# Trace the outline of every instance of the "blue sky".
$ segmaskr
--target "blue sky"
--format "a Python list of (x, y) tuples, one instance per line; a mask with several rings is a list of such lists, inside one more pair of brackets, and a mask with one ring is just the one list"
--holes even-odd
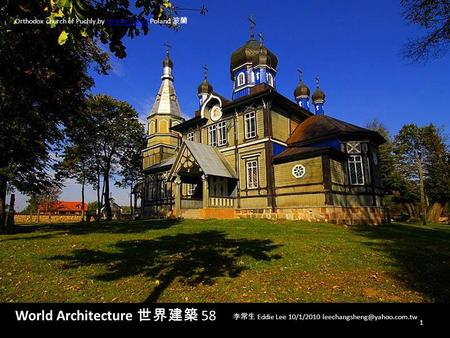
[[(320, 75), (321, 87), (327, 95), (325, 114), (362, 126), (374, 119), (381, 120), (393, 134), (405, 123), (415, 123), (419, 125), (434, 123), (447, 129), (450, 121), (449, 106), (450, 88), (449, 81), (450, 75), (449, 56), (423, 64), (414, 64), (402, 58), (401, 50), (406, 40), (423, 35), (421, 28), (410, 25), (402, 18), (399, 0), (348, 0), (344, 1), (326, 0), (265, 1), (247, 0), (236, 1), (214, 0), (188, 1), (172, 0), (179, 7), (200, 8), (203, 3), (209, 10), (205, 16), (190, 11), (180, 12), (178, 16), (186, 16), (189, 22), (177, 32), (151, 24), (148, 36), (125, 40), (128, 56), (122, 60), (113, 59), (113, 70), (109, 76), (94, 75), (96, 83), (93, 93), (104, 93), (128, 102), (135, 107), (144, 121), (148, 114), (160, 84), (165, 41), (172, 45), (171, 56), (174, 63), (175, 86), (184, 116), (189, 119), (198, 107), (197, 88), (202, 79), (202, 66), (207, 63), (209, 70), (209, 79), (216, 91), (227, 97), (231, 97), (231, 84), (229, 66), (231, 53), (249, 39), (248, 16), (253, 15), (256, 22), (255, 32), (264, 34), (266, 46), (278, 56), (277, 91), (293, 100), (293, 91), (298, 81), (297, 68), (301, 66), (305, 83), (313, 90), (315, 76)], [(63, 191), (62, 200), (79, 200), (79, 186), (70, 183)], [(114, 188), (113, 195), (121, 204), (127, 204), (128, 193)], [(18, 211), (25, 205), (25, 198), (18, 196)], [(88, 199), (94, 201), (95, 195), (89, 188)]]

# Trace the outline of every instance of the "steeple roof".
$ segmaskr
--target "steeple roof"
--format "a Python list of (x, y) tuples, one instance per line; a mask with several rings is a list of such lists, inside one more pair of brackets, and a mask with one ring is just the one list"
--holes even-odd
[[(173, 83), (172, 70), (172, 61), (170, 61), (171, 65), (169, 66), (167, 63), (168, 56), (167, 56), (163, 63), (163, 67), (170, 67), (169, 74), (163, 73), (161, 85), (152, 108), (150, 114), (150, 115), (161, 114), (168, 114), (180, 117), (182, 117), (182, 115), (180, 107)], [(164, 69), (164, 72), (169, 71), (166, 69)]]

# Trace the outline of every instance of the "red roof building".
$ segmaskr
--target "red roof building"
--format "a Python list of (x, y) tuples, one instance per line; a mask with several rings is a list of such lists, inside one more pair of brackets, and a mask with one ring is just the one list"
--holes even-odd
[(54, 201), (56, 202), (51, 202), (47, 205), (44, 203), (40, 203), (38, 207), (39, 212), (45, 214), (52, 213), (50, 214), (67, 215), (76, 215), (81, 214), (82, 210), (87, 211), (88, 209), (88, 204), (84, 202), (84, 208), (82, 208), (82, 203), (75, 201)]

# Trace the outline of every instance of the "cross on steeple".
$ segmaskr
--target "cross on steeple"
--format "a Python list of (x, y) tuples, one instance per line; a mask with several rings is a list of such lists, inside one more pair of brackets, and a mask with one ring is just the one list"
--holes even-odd
[(208, 69), (207, 65), (205, 65), (201, 68), (203, 68), (204, 76), (205, 79), (207, 79), (208, 73)]
[(297, 69), (297, 70), (299, 77), (299, 83), (302, 83), (302, 77), (303, 73), (300, 67)]
[(320, 80), (319, 76), (316, 76), (315, 80), (316, 82), (316, 87), (319, 88)]
[(169, 52), (172, 47), (168, 42), (167, 42), (163, 44), (164, 46), (165, 48), (166, 46), (166, 53), (169, 54)]
[(254, 29), (256, 24), (253, 18), (253, 16), (250, 16), (248, 19), (250, 23), (250, 37), (253, 41), (254, 37)]

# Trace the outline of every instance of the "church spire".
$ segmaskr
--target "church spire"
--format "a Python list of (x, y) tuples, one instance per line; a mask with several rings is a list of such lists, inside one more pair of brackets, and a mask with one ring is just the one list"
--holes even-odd
[(172, 115), (180, 117), (182, 116), (179, 103), (178, 101), (173, 83), (174, 79), (173, 74), (173, 63), (171, 59), (170, 60), (169, 49), (172, 47), (168, 44), (163, 44), (166, 48), (166, 55), (163, 61), (163, 75), (161, 76), (162, 82), (151, 111), (150, 115), (161, 114)]

